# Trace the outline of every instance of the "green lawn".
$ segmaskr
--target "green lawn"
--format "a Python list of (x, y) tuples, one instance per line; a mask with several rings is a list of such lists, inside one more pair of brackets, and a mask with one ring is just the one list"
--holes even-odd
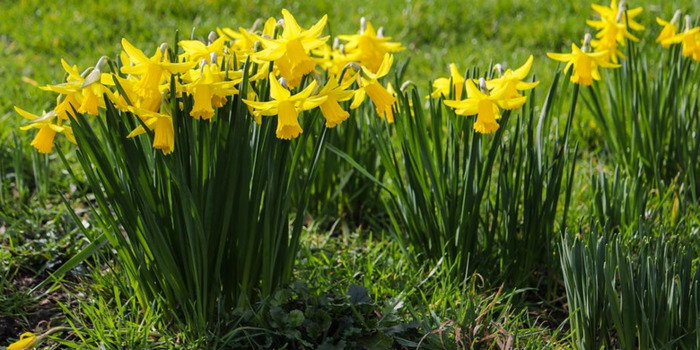
[[(559, 64), (547, 58), (545, 53), (567, 51), (572, 41), (579, 44), (587, 30), (585, 21), (592, 18), (591, 1), (483, 0), (458, 2), (377, 0), (372, 2), (306, 1), (128, 1), (60, 2), (29, 0), (2, 3), (0, 27), (0, 199), (0, 348), (26, 331), (44, 329), (69, 323), (81, 330), (56, 333), (48, 348), (79, 346), (98, 349), (103, 341), (110, 348), (167, 348), (174, 345), (197, 349), (199, 341), (168, 330), (169, 322), (159, 322), (157, 309), (140, 310), (112, 259), (114, 255), (106, 246), (100, 255), (85, 262), (65, 276), (65, 282), (54, 288), (32, 289), (88, 243), (66, 208), (62, 196), (76, 211), (86, 229), (96, 233), (99, 229), (91, 224), (85, 183), (74, 183), (56, 152), (45, 158), (29, 146), (31, 136), (18, 130), (22, 118), (12, 109), (16, 105), (36, 113), (52, 108), (54, 95), (31, 86), (62, 82), (61, 57), (82, 68), (93, 65), (101, 55), (113, 56), (119, 52), (122, 36), (147, 52), (162, 42), (172, 43), (177, 29), (182, 37), (202, 38), (218, 27), (249, 27), (257, 18), (278, 17), (282, 8), (288, 8), (305, 27), (328, 13), (330, 34), (355, 33), (363, 16), (408, 48), (396, 56), (399, 61), (411, 58), (405, 78), (412, 81), (426, 94), (430, 80), (447, 75), (447, 65), (455, 61), (461, 69), (477, 66), (484, 70), (492, 63), (500, 63), (517, 68), (532, 54), (536, 58), (532, 72), (541, 82), (537, 98), (542, 101)], [(471, 339), (477, 348), (509, 344), (517, 349), (574, 348), (562, 276), (549, 276), (554, 283), (515, 288), (500, 276), (475, 273), (466, 284), (447, 282), (452, 274), (446, 264), (412, 266), (388, 232), (358, 227), (342, 220), (328, 223), (316, 217), (306, 229), (293, 286), (278, 293), (265, 315), (254, 315), (254, 310), (236, 310), (237, 322), (228, 323), (235, 344), (246, 344), (246, 339), (266, 339), (276, 346), (296, 337), (293, 308), (304, 304), (307, 319), (315, 326), (338, 321), (327, 334), (326, 349), (361, 347), (381, 349), (387, 346), (415, 348), (424, 334), (426, 348), (451, 348), (459, 345), (455, 338)], [(585, 119), (576, 119), (573, 135), (580, 148), (569, 221), (573, 230), (590, 228), (588, 221), (596, 216), (591, 177), (601, 170), (611, 178), (615, 161), (600, 155), (602, 132), (590, 123), (586, 112)], [(696, 206), (690, 203), (673, 204), (673, 192), (667, 195), (643, 185), (651, 209), (645, 215), (683, 226), (685, 243), (695, 264), (700, 250), (697, 234), (700, 220)], [(646, 26), (640, 49), (650, 49), (659, 30), (654, 17), (669, 19), (677, 8), (700, 17), (700, 0), (634, 1), (629, 6), (644, 6), (640, 21)], [(683, 215), (670, 219), (663, 215), (680, 206)], [(356, 304), (346, 302), (346, 293), (364, 302)], [(67, 160), (77, 172), (76, 160), (69, 151)], [(634, 176), (624, 175), (625, 185), (633, 186)], [(443, 332), (448, 341), (442, 343), (439, 337)], [(254, 348), (265, 344), (247, 343)]]

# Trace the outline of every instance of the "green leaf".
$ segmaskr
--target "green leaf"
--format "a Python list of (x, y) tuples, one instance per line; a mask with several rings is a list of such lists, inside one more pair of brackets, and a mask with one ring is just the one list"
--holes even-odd
[(354, 284), (350, 284), (347, 291), (346, 295), (349, 299), (352, 304), (357, 304), (370, 303), (371, 299), (368, 290), (363, 286), (358, 285)]

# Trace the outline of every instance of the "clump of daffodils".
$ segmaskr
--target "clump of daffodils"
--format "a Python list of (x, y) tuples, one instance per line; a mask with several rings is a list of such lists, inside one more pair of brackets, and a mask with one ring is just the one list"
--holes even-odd
[[(65, 61), (61, 61), (67, 77), (64, 83), (41, 87), (57, 94), (55, 107), (51, 111), (34, 114), (18, 107), (16, 111), (30, 122), (21, 129), (38, 129), (31, 145), (42, 153), (51, 153), (56, 135), (61, 134), (75, 143), (70, 121), (84, 115), (96, 116), (110, 104), (123, 113), (133, 116), (137, 126), (127, 136), (134, 137), (146, 133), (153, 133), (153, 147), (167, 155), (176, 149), (174, 118), (182, 115), (203, 122), (211, 122), (217, 119), (217, 112), (245, 89), (247, 95), (239, 97), (248, 107), (247, 112), (259, 124), (263, 117), (276, 117), (276, 137), (289, 140), (299, 136), (303, 131), (299, 119), (303, 112), (317, 108), (325, 119), (326, 127), (333, 128), (350, 117), (349, 109), (359, 108), (368, 96), (378, 116), (392, 123), (396, 98), (380, 81), (392, 69), (393, 53), (403, 50), (403, 46), (384, 35), (382, 27), (376, 31), (370, 22), (362, 19), (359, 34), (338, 35), (331, 43), (329, 36), (324, 36), (327, 20), (325, 16), (308, 28), (301, 26), (289, 11), (283, 9), (281, 18), (257, 22), (249, 29), (218, 28), (204, 40), (182, 40), (175, 49), (162, 44), (149, 53), (138, 48), (125, 38), (121, 42), (123, 50), (116, 61), (103, 57), (94, 66), (82, 71)], [(174, 113), (173, 108), (186, 109), (188, 113)], [(171, 98), (177, 98), (177, 103), (171, 103)]]
[(634, 19), (643, 12), (643, 8), (628, 9), (625, 1), (612, 0), (609, 6), (605, 6), (594, 4), (591, 6), (600, 18), (597, 20), (588, 20), (587, 24), (598, 30), (595, 36), (596, 39), (590, 41), (591, 46), (596, 53), (602, 53), (604, 61), (609, 61), (616, 64), (625, 57), (620, 48), (625, 46), (627, 40), (637, 42), (640, 40), (630, 31), (641, 31), (646, 28)]
[(573, 42), (571, 48), (572, 52), (567, 54), (550, 53), (546, 54), (552, 59), (567, 63), (564, 70), (566, 72), (573, 68), (573, 72), (570, 79), (571, 83), (588, 86), (592, 84), (593, 80), (601, 80), (599, 68), (616, 68), (620, 66), (609, 61), (611, 57), (607, 51), (593, 51), (591, 47), (591, 38), (590, 34), (586, 34), (582, 47), (580, 48)]
[(682, 47), (682, 53), (684, 57), (692, 58), (696, 61), (700, 62), (700, 27), (693, 25), (692, 17), (688, 15), (685, 16), (684, 30), (678, 34), (678, 23), (680, 19), (681, 12), (677, 10), (670, 22), (665, 21), (657, 17), (657, 22), (664, 27), (657, 40), (665, 49), (672, 45), (681, 43)]
[[(532, 89), (537, 86), (539, 82), (528, 82), (524, 81), (530, 72), (534, 58), (530, 56), (524, 65), (514, 70), (508, 69), (504, 70), (500, 64), (495, 67), (497, 76), (493, 78), (466, 79), (462, 76), (454, 63), (450, 64), (451, 76), (436, 79), (433, 84), (434, 90), (430, 96), (434, 98), (442, 96), (446, 98), (445, 105), (454, 109), (457, 115), (469, 116), (476, 115), (476, 120), (473, 127), (475, 131), (486, 134), (495, 132), (500, 126), (497, 121), (501, 116), (501, 110), (512, 110), (522, 107), (528, 99), (520, 92)], [(466, 96), (462, 96), (466, 87)]]
[[(592, 84), (594, 80), (601, 80), (600, 68), (619, 68), (621, 60), (625, 58), (620, 48), (625, 46), (627, 42), (640, 42), (639, 38), (634, 35), (631, 31), (641, 31), (646, 29), (634, 19), (644, 11), (641, 7), (628, 9), (625, 1), (612, 0), (609, 6), (593, 4), (592, 7), (599, 17), (599, 20), (588, 20), (587, 24), (598, 30), (594, 39), (588, 32), (584, 38), (583, 45), (579, 48), (576, 44), (572, 44), (570, 53), (548, 53), (549, 58), (566, 63), (565, 72), (573, 69), (570, 80), (574, 83), (587, 86)], [(668, 48), (675, 44), (682, 44), (682, 55), (700, 62), (700, 27), (694, 26), (691, 16), (685, 16), (684, 30), (679, 32), (682, 13), (678, 9), (669, 21), (657, 17), (656, 21), (662, 28), (655, 41), (663, 47)]]

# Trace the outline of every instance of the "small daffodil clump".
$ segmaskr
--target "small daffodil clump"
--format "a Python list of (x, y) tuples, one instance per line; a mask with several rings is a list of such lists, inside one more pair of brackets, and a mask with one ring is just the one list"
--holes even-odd
[[(336, 127), (349, 118), (351, 109), (359, 108), (368, 94), (378, 116), (392, 122), (396, 97), (387, 91), (380, 79), (389, 74), (393, 63), (393, 53), (401, 51), (404, 46), (385, 35), (382, 28), (375, 30), (370, 22), (362, 19), (360, 33), (337, 36), (329, 46), (330, 37), (326, 35), (328, 17), (324, 16), (309, 27), (302, 26), (290, 12), (283, 9), (279, 19), (271, 18), (257, 22), (249, 29), (218, 28), (210, 33), (205, 40), (180, 40), (175, 48), (162, 43), (148, 54), (125, 38), (121, 40), (122, 51), (114, 60), (102, 56), (94, 66), (82, 71), (76, 66), (60, 60), (67, 77), (64, 82), (44, 86), (40, 88), (57, 94), (55, 108), (39, 115), (15, 106), (18, 114), (29, 121), (21, 130), (37, 129), (31, 145), (42, 153), (52, 153), (57, 133), (75, 144), (71, 122), (87, 116), (100, 116), (100, 111), (112, 108), (133, 118), (134, 124), (126, 138), (132, 138), (145, 134), (152, 135), (152, 147), (167, 155), (177, 150), (176, 130), (179, 118), (191, 118), (200, 122), (211, 123), (217, 121), (217, 113), (234, 99), (240, 98), (247, 106), (246, 113), (256, 123), (261, 124), (264, 116), (275, 117), (277, 138), (288, 140), (298, 137), (303, 131), (299, 119), (304, 114), (317, 115), (310, 110), (318, 110), (328, 128)], [(242, 90), (246, 95), (237, 97)]]
[[(522, 107), (528, 99), (520, 92), (532, 89), (540, 83), (536, 81), (529, 82), (525, 81), (532, 67), (534, 57), (530, 56), (522, 66), (514, 70), (508, 69), (504, 70), (502, 65), (498, 64), (495, 66), (496, 76), (492, 78), (465, 79), (454, 63), (450, 65), (450, 77), (437, 78), (433, 84), (434, 90), (429, 97), (446, 97), (444, 104), (448, 107), (453, 108), (456, 114), (462, 116), (468, 116), (477, 115), (473, 127), (476, 132), (486, 134), (493, 133), (500, 128), (498, 121), (501, 117), (501, 110), (512, 110)], [(467, 96), (462, 97), (465, 90)]]
[(690, 15), (685, 15), (684, 27), (683, 32), (677, 33), (678, 28), (677, 23), (681, 15), (680, 11), (677, 11), (671, 21), (667, 22), (661, 19), (657, 18), (657, 22), (664, 27), (657, 40), (663, 47), (667, 48), (678, 43), (682, 45), (682, 55), (685, 57), (691, 58), (696, 61), (700, 62), (700, 27), (693, 25), (693, 21)]
[(617, 0), (612, 0), (609, 6), (593, 4), (592, 7), (599, 17), (599, 20), (588, 20), (587, 24), (599, 31), (595, 35), (596, 39), (591, 40), (590, 45), (596, 53), (601, 53), (605, 60), (613, 63), (617, 63), (625, 57), (620, 48), (625, 46), (627, 40), (634, 42), (639, 42), (639, 38), (634, 35), (630, 30), (635, 31), (641, 31), (646, 28), (634, 19), (643, 12), (643, 8), (627, 9), (626, 1), (622, 0), (618, 4)]
[(567, 63), (564, 70), (566, 72), (573, 68), (573, 72), (570, 79), (572, 83), (588, 86), (592, 84), (594, 80), (601, 80), (599, 68), (616, 68), (620, 66), (610, 61), (610, 56), (607, 51), (592, 52), (591, 47), (591, 38), (590, 34), (586, 34), (583, 45), (580, 49), (575, 43), (571, 43), (571, 53), (566, 54), (556, 53), (549, 53), (547, 54), (551, 59)]

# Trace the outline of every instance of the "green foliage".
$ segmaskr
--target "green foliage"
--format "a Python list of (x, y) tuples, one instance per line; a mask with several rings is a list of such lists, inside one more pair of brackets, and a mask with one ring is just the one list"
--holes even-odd
[(397, 313), (404, 304), (399, 301), (386, 300), (382, 305), (372, 301), (367, 289), (359, 285), (351, 284), (345, 295), (320, 295), (313, 293), (305, 283), (295, 282), (290, 288), (278, 290), (275, 294), (252, 312), (249, 308), (237, 309), (237, 327), (219, 338), (220, 348), (277, 348), (287, 346), (303, 349), (342, 349), (346, 348), (379, 349), (389, 348), (404, 338), (412, 327), (403, 323)]
[[(507, 130), (512, 111), (505, 111), (500, 121), (501, 127), (493, 136), (479, 134), (473, 130), (474, 118), (457, 116), (451, 109), (443, 107), (441, 99), (429, 101), (427, 117), (416, 88), (400, 93), (395, 125), (391, 126), (375, 122), (370, 130), (387, 177), (386, 186), (344, 152), (334, 149), (335, 153), (343, 155), (360, 171), (387, 190), (386, 210), (391, 221), (390, 229), (415, 262), (425, 258), (435, 262), (445, 258), (458, 277), (499, 259), (503, 265), (503, 272), (513, 273), (516, 279), (527, 279), (535, 266), (546, 264), (553, 251), (551, 243), (561, 194), (571, 192), (571, 180), (566, 188), (562, 186), (564, 178), (573, 176), (575, 150), (571, 150), (567, 142), (576, 105), (577, 89), (568, 110), (569, 114), (562, 137), (558, 135), (554, 114), (562, 110), (561, 102), (553, 106), (559, 79), (555, 79), (539, 118), (535, 118), (533, 97), (513, 130)], [(561, 221), (565, 221), (569, 201), (568, 194)], [(547, 130), (552, 130), (554, 136), (547, 136)]]
[[(578, 146), (571, 147), (569, 139), (578, 97), (578, 88), (574, 86), (573, 99), (569, 105), (565, 97), (569, 95), (566, 90), (558, 95), (559, 75), (556, 75), (538, 117), (535, 114), (535, 103), (531, 102), (524, 107), (524, 112), (517, 120), (515, 129), (501, 145), (496, 188), (496, 198), (488, 206), (501, 216), (484, 215), (493, 240), (498, 250), (497, 255), (503, 270), (518, 280), (532, 278), (533, 271), (547, 270), (552, 264), (557, 225), (565, 228), (571, 199)], [(561, 119), (556, 117), (565, 113), (569, 114), (561, 132)], [(534, 91), (529, 101), (536, 101)], [(562, 195), (565, 201), (560, 207)]]
[(700, 164), (696, 161), (700, 156), (700, 143), (696, 134), (700, 127), (700, 111), (698, 103), (697, 83), (700, 78), (700, 64), (682, 56), (680, 45), (676, 45), (665, 51), (656, 64), (647, 62), (650, 58), (642, 54), (634, 43), (628, 42), (628, 58), (622, 61), (622, 67), (609, 74), (606, 84), (596, 84), (587, 89), (586, 102), (595, 120), (600, 125), (605, 148), (611, 159), (617, 163), (630, 175), (643, 175), (647, 182), (663, 191), (674, 182), (685, 183), (684, 195), (697, 203), (700, 190)]
[[(359, 172), (348, 162), (337, 154), (332, 152), (324, 152), (320, 155), (318, 171), (310, 188), (309, 211), (319, 218), (323, 217), (342, 223), (345, 231), (351, 230), (357, 226), (365, 227), (370, 225), (379, 226), (377, 222), (382, 219), (381, 212), (383, 208), (380, 200), (381, 189), (377, 184)], [(381, 181), (384, 171), (375, 149), (374, 144), (369, 131), (371, 115), (354, 113), (351, 117), (340, 125), (326, 131), (326, 147), (342, 151), (358, 163), (377, 180)], [(320, 133), (324, 127), (321, 123), (317, 123), (314, 133)], [(313, 157), (311, 146), (309, 147), (308, 157)], [(348, 102), (344, 108), (349, 109)]]
[[(112, 268), (98, 269), (92, 266), (91, 273), (72, 282), (65, 282), (58, 286), (58, 290), (70, 296), (65, 302), (59, 302), (59, 306), (65, 318), (65, 326), (70, 332), (70, 336), (64, 333), (54, 335), (52, 339), (63, 347), (89, 349), (153, 349), (194, 348), (197, 343), (187, 338), (189, 346), (179, 345), (171, 341), (182, 334), (174, 334), (163, 323), (162, 311), (156, 301), (145, 307), (138, 302), (131, 287), (125, 283), (130, 277), (122, 270)], [(87, 294), (90, 302), (81, 302), (83, 292)]]
[(594, 230), (582, 237), (570, 236), (562, 239), (560, 253), (573, 336), (576, 346), (581, 349), (617, 348), (628, 349), (632, 348), (645, 349), (697, 349), (700, 343), (700, 271), (693, 262), (693, 252), (667, 237), (664, 232), (656, 233), (645, 228), (644, 232), (636, 233), (643, 238), (642, 242), (630, 245), (618, 237), (608, 240), (601, 236)]

